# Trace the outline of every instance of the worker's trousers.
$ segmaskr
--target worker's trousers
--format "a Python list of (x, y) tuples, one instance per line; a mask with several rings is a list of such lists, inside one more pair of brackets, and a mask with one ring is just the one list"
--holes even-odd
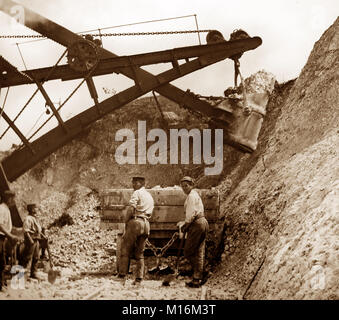
[(134, 255), (136, 262), (136, 273), (135, 277), (143, 280), (144, 272), (144, 254), (145, 244), (150, 232), (150, 225), (147, 219), (137, 217), (133, 218), (127, 222), (125, 232), (123, 236), (122, 235), (121, 250), (119, 272), (120, 275), (125, 275), (128, 273), (130, 257)]
[(184, 249), (184, 253), (185, 257), (190, 263), (192, 267), (193, 273), (193, 279), (202, 279), (204, 267), (205, 249), (205, 243), (209, 228), (208, 223), (205, 217), (201, 217), (194, 221), (189, 227), (187, 231), (187, 236)]
[(27, 238), (28, 237), (25, 237), (24, 246), (20, 263), (26, 269), (30, 262), (31, 262), (30, 272), (31, 276), (35, 274), (37, 270), (37, 264), (39, 260), (39, 241), (36, 239), (32, 245)]
[(4, 279), (3, 278), (4, 266), (5, 268), (6, 262), (6, 258), (5, 253), (6, 255), (5, 248), (5, 237), (1, 235), (0, 236), (0, 291), (2, 288)]

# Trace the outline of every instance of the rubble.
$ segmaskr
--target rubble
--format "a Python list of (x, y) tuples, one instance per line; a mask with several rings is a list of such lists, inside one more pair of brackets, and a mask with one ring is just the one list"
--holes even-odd
[[(47, 199), (41, 204), (42, 210), (38, 217), (42, 224), (49, 226), (46, 233), (50, 241), (52, 242), (51, 249), (53, 256), (53, 260), (56, 266), (66, 267), (78, 272), (87, 270), (110, 271), (114, 270), (115, 257), (107, 253), (115, 247), (115, 237), (113, 232), (105, 230), (100, 230), (100, 218), (99, 213), (96, 209), (99, 205), (99, 201), (90, 189), (76, 184), (75, 188), (70, 190), (67, 199), (62, 196), (64, 206), (60, 206), (57, 212), (53, 211), (55, 207), (55, 196), (51, 199)], [(62, 217), (67, 217), (74, 222), (70, 224), (61, 224)], [(59, 218), (53, 219), (56, 214), (60, 214)], [(52, 212), (51, 216), (44, 214), (47, 212)], [(53, 222), (48, 224), (48, 220)], [(63, 213), (60, 209), (63, 208)]]

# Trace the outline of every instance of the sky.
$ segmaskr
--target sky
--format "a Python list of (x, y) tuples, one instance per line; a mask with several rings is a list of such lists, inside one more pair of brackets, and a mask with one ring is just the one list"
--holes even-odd
[[(105, 32), (140, 32), (196, 30), (196, 18), (200, 30), (213, 29), (220, 31), (227, 41), (231, 32), (236, 29), (243, 29), (251, 36), (259, 36), (263, 41), (261, 46), (244, 54), (241, 59), (241, 72), (245, 78), (260, 70), (265, 70), (274, 74), (278, 82), (284, 82), (297, 77), (306, 63), (315, 42), (319, 40), (324, 31), (333, 24), (339, 13), (339, 0), (209, 0), (174, 0), (170, 1), (148, 0), (139, 1), (131, 0), (22, 0), (17, 2), (67, 28), (74, 32), (79, 32), (101, 28)], [(65, 49), (61, 46), (49, 40), (27, 42), (26, 39), (0, 39), (0, 54), (20, 70), (53, 66)], [(103, 38), (103, 47), (118, 55), (131, 55), (200, 44), (198, 34), (180, 34), (174, 35), (108, 37)], [(233, 62), (228, 59), (171, 82), (183, 90), (189, 89), (195, 93), (210, 96), (222, 96), (225, 89), (233, 84)], [(32, 132), (48, 117), (45, 111), (45, 102), (39, 93), (32, 101), (15, 123), (25, 135)], [(2, 89), (0, 95), (0, 107), (13, 119), (25, 104), (36, 88), (33, 84), (10, 88), (5, 106), (4, 102), (7, 88)], [(119, 74), (93, 78), (99, 94), (99, 101), (109, 98), (106, 89), (116, 93), (135, 84), (129, 79)], [(85, 86), (82, 86), (61, 111), (61, 115), (65, 121), (94, 104)], [(81, 80), (67, 81), (53, 81), (43, 84), (56, 106), (67, 97)], [(0, 35), (19, 34), (35, 34), (31, 31), (0, 11)], [(20, 142), (11, 129), (0, 141), (0, 150), (5, 150)], [(169, 64), (162, 64), (144, 68), (155, 74), (162, 72), (169, 68)], [(121, 27), (117, 26), (153, 20), (158, 20), (176, 17), (181, 18), (149, 23), (143, 23)], [(2, 118), (0, 124), (0, 136), (7, 126)], [(199, 36), (202, 44), (206, 44), (206, 32)], [(45, 130), (57, 125), (55, 119)], [(67, 63), (65, 58), (60, 64)], [(21, 57), (18, 48), (20, 49), (24, 62)]]

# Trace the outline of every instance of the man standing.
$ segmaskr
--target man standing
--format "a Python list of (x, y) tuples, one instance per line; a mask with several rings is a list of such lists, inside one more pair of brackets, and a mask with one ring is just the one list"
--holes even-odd
[(11, 241), (13, 248), (15, 244), (20, 239), (11, 233), (12, 227), (12, 222), (9, 207), (12, 203), (14, 199), (15, 193), (7, 189), (4, 193), (3, 200), (1, 197), (0, 210), (0, 291), (2, 290), (3, 282), (4, 281), (3, 276), (4, 268), (6, 264), (6, 241)]
[(30, 261), (31, 263), (30, 277), (33, 278), (38, 279), (36, 274), (37, 268), (37, 263), (39, 259), (39, 241), (41, 237), (42, 228), (39, 222), (36, 217), (37, 209), (36, 204), (28, 204), (27, 207), (28, 214), (24, 221), (23, 225), (24, 235), (24, 250), (22, 256), (22, 266), (26, 269)]
[(187, 232), (187, 236), (184, 251), (184, 256), (191, 264), (193, 272), (193, 280), (186, 283), (187, 286), (195, 288), (200, 287), (203, 274), (205, 250), (205, 240), (207, 236), (209, 227), (206, 219), (204, 216), (204, 207), (201, 199), (198, 193), (194, 188), (194, 180), (190, 177), (187, 176), (181, 179), (181, 186), (187, 197), (184, 204), (185, 216), (185, 221), (180, 221), (177, 225), (182, 232)]
[(126, 274), (128, 273), (129, 265), (129, 260), (134, 248), (134, 255), (136, 262), (136, 272), (134, 284), (140, 284), (144, 275), (144, 255), (145, 243), (150, 233), (150, 227), (149, 220), (152, 214), (154, 207), (154, 201), (150, 193), (145, 188), (145, 177), (133, 177), (132, 182), (134, 191), (129, 202), (131, 209), (126, 219), (125, 231), (121, 243), (121, 251), (119, 271), (119, 278), (125, 279)]

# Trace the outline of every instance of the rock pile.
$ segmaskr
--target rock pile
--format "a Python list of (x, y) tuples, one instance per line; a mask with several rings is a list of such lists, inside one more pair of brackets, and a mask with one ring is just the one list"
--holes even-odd
[[(100, 221), (99, 212), (95, 209), (100, 205), (97, 197), (89, 188), (78, 185), (67, 194), (63, 193), (56, 193), (45, 199), (41, 204), (41, 212), (38, 217), (44, 226), (50, 226), (46, 232), (51, 242), (51, 249), (55, 265), (70, 268), (77, 272), (92, 271), (112, 271), (115, 267), (115, 256), (113, 256), (116, 238), (114, 232), (100, 229)], [(61, 226), (55, 223), (55, 221), (60, 221), (60, 217), (67, 215), (72, 219), (74, 223)]]

